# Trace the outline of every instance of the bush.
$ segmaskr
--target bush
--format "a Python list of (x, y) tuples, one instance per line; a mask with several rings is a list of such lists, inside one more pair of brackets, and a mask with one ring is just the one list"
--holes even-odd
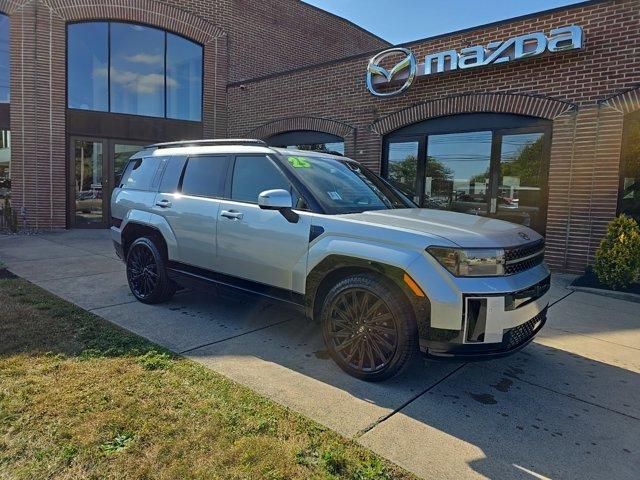
[(613, 289), (625, 288), (640, 278), (640, 228), (635, 220), (625, 215), (621, 215), (609, 223), (606, 235), (595, 254), (595, 265), (594, 269), (599, 281)]

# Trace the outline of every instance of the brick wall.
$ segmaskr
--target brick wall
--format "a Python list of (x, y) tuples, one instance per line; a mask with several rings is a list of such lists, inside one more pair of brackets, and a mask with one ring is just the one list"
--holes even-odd
[(231, 19), (229, 24), (230, 50), (232, 59), (230, 77), (232, 81), (253, 78), (280, 71), (345, 57), (386, 47), (388, 43), (346, 20), (297, 0), (272, 0), (266, 1), (244, 0), (232, 0)]
[[(370, 166), (380, 168), (382, 134), (407, 124), (440, 115), (479, 111), (520, 113), (554, 119), (549, 185), (548, 234), (548, 261), (554, 269), (579, 273), (591, 259), (607, 223), (616, 213), (622, 114), (612, 108), (599, 105), (600, 100), (640, 85), (640, 0), (610, 0), (583, 4), (549, 13), (412, 43), (408, 45), (420, 58), (429, 53), (510, 38), (522, 34), (575, 24), (583, 27), (585, 38), (583, 50), (551, 54), (511, 63), (418, 78), (406, 94), (388, 99), (375, 98), (366, 91), (364, 74), (369, 54), (339, 62), (330, 62), (268, 78), (234, 83), (229, 88), (230, 136), (242, 136), (260, 129), (261, 125), (286, 117), (322, 118), (353, 125), (357, 139), (351, 154)], [(431, 107), (439, 102), (453, 105), (447, 110)]]
[(40, 229), (65, 227), (69, 188), (73, 188), (73, 176), (68, 174), (67, 139), (65, 128), (66, 104), (65, 40), (67, 21), (110, 20), (143, 23), (179, 34), (204, 45), (203, 134), (207, 137), (224, 137), (228, 131), (226, 87), (230, 73), (236, 78), (248, 75), (253, 76), (316, 62), (323, 58), (334, 58), (386, 45), (383, 41), (347, 22), (295, 0), (275, 0), (268, 2), (253, 2), (235, 0), (0, 0), (0, 11), (10, 16), (11, 42), (11, 66), (12, 200), (17, 208), (26, 207), (28, 226)]

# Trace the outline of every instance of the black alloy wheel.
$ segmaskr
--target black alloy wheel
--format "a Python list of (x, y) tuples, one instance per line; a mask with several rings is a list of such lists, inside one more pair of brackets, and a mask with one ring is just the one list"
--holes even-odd
[(344, 279), (331, 289), (325, 298), (322, 315), (324, 339), (329, 353), (339, 366), (352, 375), (365, 380), (376, 381), (383, 380), (397, 374), (408, 362), (416, 346), (416, 330), (411, 309), (403, 293), (387, 280), (370, 274), (359, 274)]
[(126, 270), (130, 290), (139, 301), (150, 304), (163, 302), (171, 298), (176, 291), (176, 285), (167, 277), (164, 260), (154, 241), (148, 238), (143, 237), (135, 240), (129, 248), (127, 255)]

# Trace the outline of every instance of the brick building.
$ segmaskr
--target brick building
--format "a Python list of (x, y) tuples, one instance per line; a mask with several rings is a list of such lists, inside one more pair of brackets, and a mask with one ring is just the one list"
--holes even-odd
[[(591, 259), (608, 221), (618, 213), (640, 214), (640, 0), (600, 0), (587, 2), (412, 42), (394, 60), (413, 54), (418, 74), (400, 95), (385, 97), (373, 96), (366, 84), (367, 66), (371, 58), (391, 45), (345, 20), (295, 0), (82, 0), (0, 0), (0, 196), (11, 192), (12, 204), (23, 211), (30, 226), (43, 229), (106, 226), (109, 222), (108, 195), (128, 154), (151, 142), (204, 137), (260, 137), (273, 144), (336, 151), (359, 160), (386, 177), (423, 206), (493, 216), (529, 225), (547, 236), (547, 262), (557, 271), (580, 272)], [(571, 48), (552, 48), (555, 29), (573, 26), (580, 30)], [(374, 74), (373, 91), (386, 94), (408, 84), (405, 71), (382, 83)], [(483, 59), (462, 60), (468, 51), (485, 58), (487, 65), (464, 68)], [(438, 62), (422, 62), (438, 52), (446, 52), (438, 74)], [(509, 47), (493, 61), (486, 60), (503, 47)], [(392, 55), (381, 63), (390, 70)]]

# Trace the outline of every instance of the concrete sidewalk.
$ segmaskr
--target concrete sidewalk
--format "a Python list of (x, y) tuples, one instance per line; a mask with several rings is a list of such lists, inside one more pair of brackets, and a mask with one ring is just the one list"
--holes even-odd
[(15, 273), (80, 306), (205, 365), (360, 442), (385, 457), (425, 478), (637, 478), (640, 465), (640, 318), (638, 304), (565, 289), (566, 279), (554, 277), (549, 322), (534, 344), (510, 358), (481, 363), (435, 363), (417, 359), (404, 375), (381, 384), (365, 384), (346, 375), (326, 356), (318, 326), (309, 324), (296, 312), (270, 302), (236, 302), (196, 292), (179, 293), (171, 302), (157, 307), (135, 302), (127, 287), (123, 264), (116, 258), (106, 230), (74, 230), (30, 237), (0, 236), (0, 259)]

